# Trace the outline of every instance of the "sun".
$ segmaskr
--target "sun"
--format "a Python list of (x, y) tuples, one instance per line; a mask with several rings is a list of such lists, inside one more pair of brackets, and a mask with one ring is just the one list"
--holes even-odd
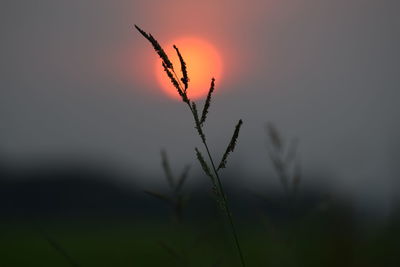
[[(199, 38), (187, 37), (178, 39), (163, 47), (174, 66), (175, 71), (180, 79), (181, 75), (179, 59), (173, 47), (174, 44), (178, 47), (186, 63), (189, 77), (189, 88), (187, 92), (189, 99), (195, 100), (206, 96), (210, 87), (211, 79), (214, 76), (219, 84), (221, 80), (222, 68), (222, 60), (216, 48), (206, 41)], [(158, 82), (161, 88), (166, 95), (174, 99), (180, 99), (176, 89), (171, 83), (161, 65), (161, 60), (157, 59), (155, 71)]]

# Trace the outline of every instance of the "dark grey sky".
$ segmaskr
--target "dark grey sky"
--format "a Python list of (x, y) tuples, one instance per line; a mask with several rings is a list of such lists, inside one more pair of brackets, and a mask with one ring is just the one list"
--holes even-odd
[(271, 170), (266, 157), (264, 123), (272, 120), (287, 136), (299, 138), (303, 167), (307, 170), (331, 174), (332, 181), (316, 181), (320, 183), (333, 182), (335, 188), (356, 198), (367, 198), (389, 208), (400, 169), (398, 163), (400, 144), (398, 118), (400, 92), (399, 54), (400, 2), (396, 0), (330, 0), (210, 1), (156, 1), (54, 0), (20, 1), (3, 1), (0, 11), (0, 58), (0, 119), (1, 123), (0, 142), (2, 153), (15, 160), (57, 155), (73, 154), (110, 158), (122, 166), (136, 169), (154, 175), (161, 173), (159, 154), (160, 148), (165, 148), (173, 158), (175, 166), (185, 163), (196, 164), (192, 147), (199, 144), (185, 106), (162, 95), (156, 81), (151, 80), (151, 64), (156, 59), (148, 43), (132, 29), (132, 24), (138, 24), (155, 35), (161, 43), (186, 35), (203, 37), (223, 51), (226, 66), (224, 79), (215, 96), (207, 127), (210, 142), (214, 145), (216, 153), (222, 151), (238, 118), (242, 118), (245, 122), (237, 150), (232, 158), (231, 164), (243, 168), (244, 172), (262, 176)]

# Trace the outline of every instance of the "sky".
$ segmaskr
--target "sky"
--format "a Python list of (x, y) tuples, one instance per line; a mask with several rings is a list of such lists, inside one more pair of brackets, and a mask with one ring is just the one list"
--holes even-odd
[(399, 185), (400, 128), (398, 123), (400, 74), (399, 69), (400, 56), (399, 15), (400, 3), (396, 0), (239, 0), (201, 1), (55, 0), (17, 1), (5, 0), (0, 11), (0, 57), (0, 147), (3, 157), (16, 162), (34, 159), (70, 156), (104, 158), (123, 168), (148, 175), (151, 182), (158, 181), (161, 171), (159, 149), (167, 149), (176, 170), (188, 162), (198, 169), (193, 149), (200, 145), (190, 115), (183, 104), (164, 95), (155, 78), (154, 67), (156, 56), (147, 41), (132, 28), (135, 23), (150, 32), (164, 45), (180, 37), (195, 36), (211, 42), (221, 54), (224, 67), (221, 79), (217, 81), (216, 91), (205, 130), (215, 156), (222, 154), (238, 119), (243, 119), (244, 123), (237, 149), (228, 165), (250, 175), (245, 184), (277, 183), (266, 178), (273, 171), (266, 152), (265, 122), (273, 122), (286, 138), (299, 138), (301, 162), (305, 173), (304, 183), (327, 185), (342, 193), (389, 209)]

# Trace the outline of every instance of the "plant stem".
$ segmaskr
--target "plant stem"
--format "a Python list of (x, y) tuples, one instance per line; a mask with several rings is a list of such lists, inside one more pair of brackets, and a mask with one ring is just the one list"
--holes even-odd
[(242, 266), (245, 267), (245, 263), (244, 258), (241, 247), (240, 246), (239, 240), (235, 226), (233, 220), (232, 215), (230, 211), (224, 191), (223, 186), (216, 168), (212, 157), (207, 144), (206, 142), (203, 142), (213, 169), (217, 179), (219, 189), (223, 203), (224, 208), (228, 218), (234, 238), (235, 242), (240, 258)]
[[(206, 141), (201, 138), (204, 146), (206, 150), (207, 154), (212, 166), (214, 174), (215, 174), (218, 185), (219, 193), (220, 193), (224, 208), (227, 215), (228, 219), (232, 232), (232, 234), (234, 238), (236, 247), (238, 251), (240, 260), (243, 267), (247, 267), (246, 266), (244, 258), (237, 233), (230, 210), (223, 187), (221, 180), (219, 176), (218, 171), (215, 165)], [(192, 107), (189, 103), (187, 103), (190, 110), (194, 115), (194, 111)], [(201, 127), (200, 124), (199, 127)]]
[[(243, 267), (247, 267), (246, 266), (244, 258), (237, 233), (230, 210), (223, 187), (222, 183), (219, 176), (217, 168), (215, 166), (214, 161), (209, 150), (208, 146), (206, 141), (202, 139), (202, 142), (206, 150), (207, 154), (212, 166), (214, 174), (216, 175), (216, 177), (218, 184), (219, 190), (225, 211), (227, 215), (228, 219), (232, 232), (232, 234), (234, 238), (236, 247), (238, 251), (240, 260)], [(182, 92), (186, 93), (175, 71), (173, 69), (172, 71), (177, 81)], [(185, 103), (187, 104), (192, 113), (193, 114), (194, 114), (194, 110), (190, 104), (189, 102)], [(199, 128), (202, 125), (198, 125)]]

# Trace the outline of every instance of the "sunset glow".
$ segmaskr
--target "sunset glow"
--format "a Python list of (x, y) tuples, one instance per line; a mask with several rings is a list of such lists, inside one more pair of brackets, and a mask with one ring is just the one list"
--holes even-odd
[[(189, 98), (195, 100), (203, 97), (207, 95), (210, 85), (212, 76), (217, 79), (219, 85), (221, 81), (222, 67), (222, 60), (217, 50), (212, 45), (205, 41), (197, 38), (181, 38), (163, 47), (165, 50), (173, 64), (179, 79), (181, 76), (179, 59), (173, 47), (174, 43), (178, 47), (187, 65), (189, 77), (189, 88), (187, 92)], [(180, 99), (176, 89), (172, 85), (162, 68), (160, 59), (157, 59), (155, 70), (156, 76), (162, 90), (167, 95), (175, 99)]]

